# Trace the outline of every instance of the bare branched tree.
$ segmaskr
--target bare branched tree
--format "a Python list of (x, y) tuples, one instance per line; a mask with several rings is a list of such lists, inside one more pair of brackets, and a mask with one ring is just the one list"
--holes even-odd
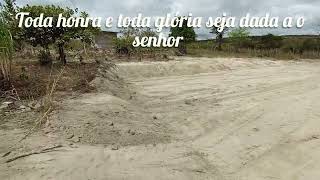
[(221, 24), (217, 24), (216, 26), (213, 26), (210, 33), (215, 34), (216, 38), (215, 37), (216, 43), (215, 49), (216, 47), (220, 52), (222, 49), (222, 45), (224, 36), (228, 30), (228, 28), (224, 26), (222, 27), (225, 27), (221, 30), (220, 31), (221, 27), (222, 29)]

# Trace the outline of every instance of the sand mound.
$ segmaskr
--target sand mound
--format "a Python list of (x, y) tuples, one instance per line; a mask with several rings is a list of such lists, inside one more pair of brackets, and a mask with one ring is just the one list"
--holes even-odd
[(118, 76), (118, 66), (113, 63), (109, 62), (104, 62), (100, 64), (96, 77), (91, 83), (92, 86), (96, 87), (99, 92), (110, 94), (110, 95), (118, 97), (122, 99), (132, 99), (133, 97), (136, 93), (135, 88), (131, 85), (130, 85), (122, 78)]
[[(134, 84), (128, 83), (131, 79), (168, 76), (184, 75), (188, 75), (213, 72), (218, 71), (251, 66), (260, 62), (254, 60), (250, 61), (242, 61), (238, 59), (215, 59), (201, 58), (198, 60), (185, 58), (182, 60), (177, 58), (175, 61), (163, 62), (120, 63), (118, 66), (110, 62), (101, 62), (98, 71), (97, 76), (90, 84), (98, 89), (96, 93), (84, 94), (77, 97), (66, 99), (60, 107), (64, 107), (58, 111), (54, 117), (52, 124), (54, 131), (60, 134), (67, 139), (76, 142), (80, 142), (94, 144), (113, 144), (128, 145), (149, 144), (169, 141), (170, 137), (166, 123), (159, 123), (159, 118), (154, 116), (154, 110), (150, 109), (148, 102), (153, 101), (161, 102), (161, 99), (138, 94), (144, 90), (136, 88)], [(270, 61), (265, 61), (264, 63), (268, 62), (273, 63)]]
[(184, 57), (182, 58), (176, 58), (172, 61), (162, 62), (132, 62), (122, 63), (118, 65), (119, 70), (118, 74), (122, 77), (126, 77), (128, 79), (146, 78), (155, 77), (170, 76), (191, 75), (203, 73), (210, 73), (218, 71), (230, 70), (243, 68), (254, 67), (259, 64), (264, 65), (271, 65), (276, 62), (268, 60), (262, 62), (258, 59), (252, 59), (244, 61), (243, 59), (235, 58), (214, 58), (216, 59), (208, 58), (192, 58)]
[(98, 91), (97, 93), (84, 94), (79, 97), (74, 98), (70, 98), (64, 101), (62, 105), (63, 109), (61, 109), (52, 117), (55, 119), (52, 123), (52, 127), (54, 131), (69, 140), (74, 142), (78, 142), (94, 144), (103, 144), (107, 145), (114, 144), (118, 144), (124, 146), (128, 145), (151, 144), (161, 142), (166, 142), (170, 139), (166, 133), (166, 128), (154, 122), (154, 118), (151, 113), (145, 112), (141, 98), (138, 98), (135, 88), (117, 75), (117, 66), (110, 64), (101, 64), (97, 77), (91, 84), (97, 87)]

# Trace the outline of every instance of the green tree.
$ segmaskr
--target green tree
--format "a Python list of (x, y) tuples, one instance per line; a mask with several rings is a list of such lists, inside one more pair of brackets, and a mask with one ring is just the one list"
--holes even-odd
[[(44, 50), (45, 54), (50, 58), (50, 53), (49, 46), (54, 44), (58, 46), (59, 58), (62, 63), (66, 64), (66, 57), (64, 48), (65, 48), (66, 43), (73, 39), (79, 39), (83, 41), (88, 43), (93, 41), (93, 34), (100, 30), (92, 27), (92, 22), (89, 23), (89, 27), (85, 28), (81, 27), (57, 27), (58, 19), (59, 14), (61, 14), (66, 18), (76, 16), (76, 11), (69, 8), (64, 8), (57, 6), (52, 5), (40, 6), (31, 6), (27, 5), (19, 9), (20, 12), (30, 12), (29, 16), (33, 18), (39, 17), (42, 12), (44, 14), (44, 18), (49, 17), (53, 17), (52, 27), (34, 27), (32, 26), (27, 28), (25, 27), (22, 28), (22, 36), (24, 40), (34, 46), (41, 46)], [(87, 13), (82, 12), (80, 16), (88, 16)]]
[[(87, 44), (90, 45), (93, 43), (94, 37), (96, 35), (100, 32), (100, 28), (96, 28), (91, 26), (92, 22), (90, 22), (89, 25), (89, 27), (85, 28), (77, 28), (76, 32), (76, 36), (80, 39), (83, 44), (83, 48), (86, 55), (87, 55), (87, 51), (86, 46)], [(80, 17), (86, 18), (90, 16), (89, 15), (87, 12), (83, 11), (81, 12), (80, 13)]]
[[(150, 47), (146, 48), (138, 47), (134, 48), (132, 45), (135, 39), (135, 37), (156, 37), (159, 35), (155, 32), (151, 30), (153, 29), (149, 28), (140, 28), (129, 27), (125, 28), (122, 28), (120, 32), (122, 36), (114, 39), (115, 49), (116, 53), (119, 55), (127, 55), (129, 56), (134, 53), (138, 55), (141, 55), (144, 53), (142, 52), (154, 53), (155, 49), (156, 48)], [(141, 56), (139, 57), (142, 58)]]
[(4, 4), (0, 4), (1, 12), (2, 22), (6, 24), (6, 28), (9, 30), (13, 40), (14, 46), (16, 48), (20, 49), (21, 47), (20, 33), (20, 29), (18, 27), (18, 22), (15, 18), (19, 8), (15, 3), (16, 0), (4, 0), (3, 3)]
[(230, 39), (235, 45), (237, 49), (237, 52), (244, 44), (245, 43), (249, 40), (249, 38), (250, 32), (245, 28), (237, 28), (228, 33)]
[(133, 41), (134, 43), (134, 39), (136, 36), (140, 36), (140, 30), (139, 28), (135, 28), (131, 26), (130, 26), (126, 28), (122, 28), (120, 31), (121, 36), (114, 39), (113, 41), (115, 50), (118, 55), (125, 55), (129, 56), (134, 53), (135, 49), (132, 45)]
[(187, 20), (183, 20), (182, 26), (180, 28), (179, 26), (175, 27), (171, 27), (170, 31), (170, 35), (168, 35), (176, 38), (178, 37), (182, 37), (184, 38), (182, 42), (180, 42), (179, 47), (178, 49), (181, 54), (187, 54), (186, 43), (192, 42), (195, 41), (196, 37), (196, 34), (193, 28), (187, 26)]
[(18, 7), (16, 6), (15, 1), (16, 0), (4, 0), (4, 2), (5, 3), (1, 4), (1, 8), (2, 12), (1, 11), (2, 17), (2, 21), (6, 23), (9, 29), (13, 28), (15, 25), (17, 21), (15, 20), (15, 16), (17, 12)]
[[(21, 12), (30, 12), (29, 17), (35, 18), (40, 16), (41, 13), (44, 13), (44, 17), (53, 17), (53, 27), (36, 27), (32, 26), (27, 28), (22, 26), (21, 31), (21, 37), (28, 43), (34, 46), (34, 47), (39, 46), (43, 48), (42, 53), (43, 59), (39, 58), (41, 63), (47, 63), (51, 62), (49, 46), (57, 42), (58, 40), (63, 38), (65, 34), (70, 30), (63, 27), (57, 27), (58, 15), (61, 13), (65, 17), (71, 17), (74, 13), (74, 11), (70, 9), (65, 9), (61, 7), (51, 5), (41, 6), (31, 6), (27, 5), (18, 10)], [(60, 58), (63, 58), (64, 54), (60, 54)], [(58, 46), (60, 45), (58, 42)]]

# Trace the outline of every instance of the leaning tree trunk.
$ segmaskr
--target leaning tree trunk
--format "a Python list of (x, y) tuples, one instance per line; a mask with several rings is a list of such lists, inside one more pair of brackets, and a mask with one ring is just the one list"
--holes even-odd
[(64, 49), (64, 43), (60, 43), (58, 44), (59, 58), (62, 64), (66, 64), (67, 63), (66, 58), (66, 57)]
[(178, 46), (178, 50), (179, 54), (177, 54), (182, 56), (187, 54), (187, 49), (186, 44), (187, 43), (183, 42), (179, 44), (181, 45)]
[(84, 51), (86, 58), (88, 56), (87, 51), (86, 45), (84, 41), (83, 45)]
[(11, 68), (11, 59), (9, 50), (4, 48), (1, 48), (0, 51), (0, 70), (1, 68), (0, 75), (0, 80), (2, 87), (9, 87), (10, 82)]
[(218, 50), (221, 51), (222, 49), (223, 37), (222, 33), (220, 33), (217, 38), (218, 44)]

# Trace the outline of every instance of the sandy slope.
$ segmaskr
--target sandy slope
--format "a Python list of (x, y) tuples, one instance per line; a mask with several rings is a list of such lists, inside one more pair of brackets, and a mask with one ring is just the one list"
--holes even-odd
[[(82, 144), (75, 148), (65, 147), (58, 151), (28, 157), (9, 164), (0, 165), (0, 179), (28, 179), (32, 180), (43, 179), (147, 179), (184, 179), (248, 180), (269, 180), (273, 179), (290, 180), (319, 180), (320, 173), (320, 62), (288, 62), (253, 59), (203, 59), (186, 59), (179, 61), (152, 63), (124, 63), (119, 65), (119, 73), (134, 86), (145, 102), (139, 103), (108, 95), (103, 92), (85, 95), (76, 99), (66, 100), (64, 106), (73, 108), (66, 108), (60, 112), (70, 123), (73, 117), (80, 122), (84, 119), (91, 119), (99, 125), (112, 121), (120, 124), (117, 130), (118, 136), (123, 143), (118, 150), (111, 150), (108, 141), (115, 141), (117, 137), (111, 134), (112, 139), (102, 130), (97, 130), (105, 141), (88, 145)], [(112, 115), (98, 116), (97, 114), (110, 114), (117, 106), (123, 114), (119, 116)], [(125, 135), (128, 129), (134, 129), (138, 135), (131, 136)], [(80, 111), (74, 112), (78, 104)], [(108, 126), (101, 126), (108, 130)], [(72, 113), (78, 114), (72, 117)], [(105, 144), (103, 146), (93, 144)]]

